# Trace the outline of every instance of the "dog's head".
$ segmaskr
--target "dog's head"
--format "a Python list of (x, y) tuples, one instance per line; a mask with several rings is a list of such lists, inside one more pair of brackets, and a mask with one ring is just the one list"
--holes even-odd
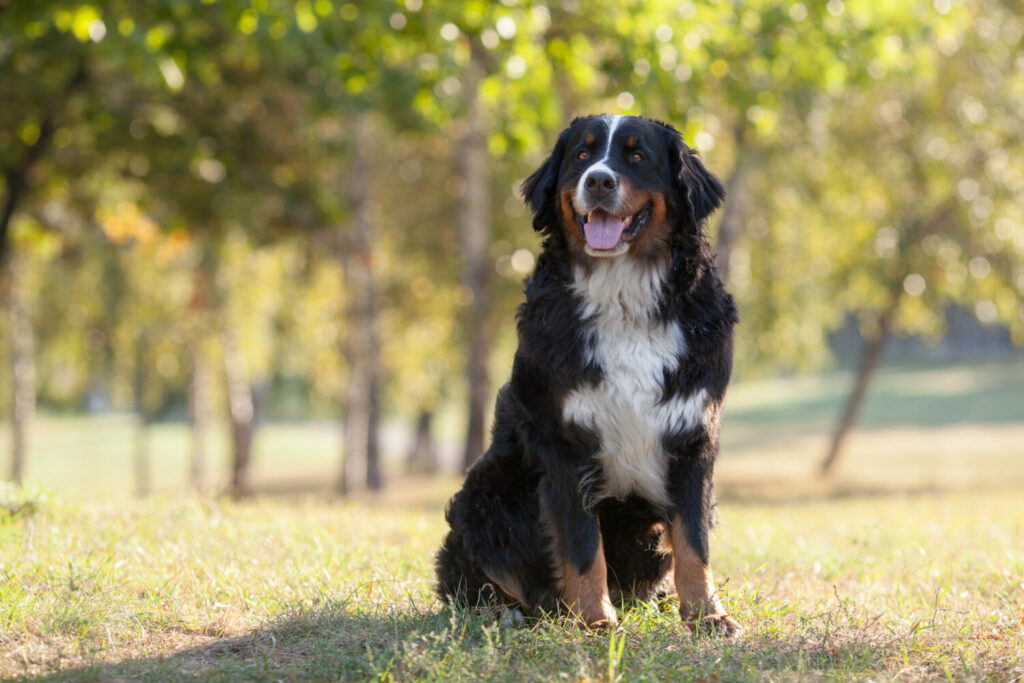
[(576, 119), (561, 133), (550, 157), (523, 184), (522, 193), (534, 212), (533, 227), (544, 234), (555, 235), (559, 230), (572, 250), (594, 257), (612, 258), (629, 252), (655, 254), (669, 244), (674, 230), (698, 234), (706, 217), (721, 204), (725, 194), (721, 182), (705, 168), (694, 151), (687, 146), (676, 129), (664, 123), (632, 116), (601, 115)]

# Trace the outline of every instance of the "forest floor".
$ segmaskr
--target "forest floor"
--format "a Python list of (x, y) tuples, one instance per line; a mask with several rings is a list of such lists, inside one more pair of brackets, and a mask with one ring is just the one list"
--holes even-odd
[[(432, 596), (432, 556), (444, 533), (443, 504), (459, 483), (457, 477), (394, 477), (384, 493), (341, 501), (315, 489), (283, 496), (269, 494), (274, 472), (293, 473), (289, 461), (308, 477), (331, 462), (332, 450), (301, 425), (268, 425), (256, 481), (267, 483), (263, 494), (245, 503), (177, 494), (184, 460), (158, 461), (158, 494), (141, 502), (129, 499), (130, 479), (116, 468), (117, 429), (130, 438), (130, 421), (44, 417), (33, 481), (25, 490), (0, 489), (0, 678), (41, 677), (57, 680), (465, 680), (929, 680), (939, 678), (1016, 681), (1024, 679), (1024, 421), (1024, 363), (885, 370), (839, 472), (825, 484), (814, 477), (830, 421), (848, 383), (846, 374), (740, 383), (731, 394), (719, 475), (721, 522), (712, 539), (712, 559), (724, 601), (747, 631), (735, 641), (691, 637), (670, 604), (638, 604), (621, 612), (621, 626), (611, 632), (585, 633), (558, 616), (503, 629), (494, 613), (455, 613)], [(171, 454), (186, 443), (178, 425), (154, 429), (154, 451)]]

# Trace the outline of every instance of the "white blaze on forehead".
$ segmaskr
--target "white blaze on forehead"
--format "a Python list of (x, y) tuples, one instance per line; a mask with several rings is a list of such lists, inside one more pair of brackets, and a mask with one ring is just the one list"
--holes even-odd
[(604, 163), (610, 158), (613, 138), (616, 130), (619, 126), (625, 117), (624, 115), (605, 115), (601, 117), (605, 123), (608, 130), (608, 137), (603, 157), (598, 163)]
[(587, 168), (577, 183), (574, 201), (577, 207), (583, 208), (585, 204), (583, 193), (584, 185), (588, 177), (592, 172), (601, 171), (605, 172), (617, 179), (617, 174), (606, 164), (611, 156), (615, 131), (626, 117), (625, 115), (604, 115), (599, 118), (604, 122), (608, 132), (606, 143), (602, 158)]

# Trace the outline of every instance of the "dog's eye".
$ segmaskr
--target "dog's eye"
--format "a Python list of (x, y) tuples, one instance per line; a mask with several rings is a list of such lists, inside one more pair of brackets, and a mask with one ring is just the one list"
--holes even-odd
[(586, 150), (582, 150), (577, 153), (576, 158), (579, 160), (587, 160), (590, 156), (590, 152)]
[(641, 162), (645, 159), (644, 155), (640, 152), (633, 152), (630, 156), (630, 160), (634, 162)]

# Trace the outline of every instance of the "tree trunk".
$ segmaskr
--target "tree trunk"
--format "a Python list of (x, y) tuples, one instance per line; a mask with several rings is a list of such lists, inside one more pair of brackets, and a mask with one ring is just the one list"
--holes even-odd
[(376, 329), (376, 294), (373, 273), (373, 250), (369, 192), (370, 192), (372, 129), (368, 115), (363, 115), (354, 121), (351, 162), (346, 178), (351, 214), (351, 221), (345, 257), (345, 269), (349, 302), (343, 323), (348, 330), (346, 353), (350, 375), (345, 399), (344, 448), (340, 492), (344, 494), (367, 488), (377, 490), (383, 486), (380, 464), (379, 434), (379, 346)]
[(248, 365), (234, 328), (226, 323), (222, 335), (225, 377), (232, 442), (232, 461), (229, 491), (233, 498), (241, 498), (247, 496), (250, 492), (249, 470), (255, 425), (255, 407), (252, 387), (249, 376)]
[(190, 429), (190, 454), (188, 476), (189, 487), (194, 491), (198, 492), (202, 490), (206, 471), (206, 442), (212, 411), (211, 391), (212, 385), (211, 368), (204, 354), (202, 339), (197, 336), (191, 343), (191, 371), (189, 379), (188, 402)]
[(150, 421), (145, 414), (138, 414), (133, 447), (133, 454), (135, 489), (136, 497), (141, 499), (151, 495), (151, 459), (150, 436)]
[(744, 136), (743, 127), (739, 125), (734, 131), (737, 153), (735, 165), (726, 182), (726, 197), (715, 247), (715, 261), (719, 274), (723, 281), (727, 283), (730, 266), (731, 254), (743, 232), (745, 218), (748, 214), (748, 205), (751, 194), (748, 190), (750, 173), (757, 165), (756, 148), (746, 148), (743, 141)]
[(902, 294), (902, 278), (898, 278), (897, 284), (891, 289), (889, 301), (879, 315), (876, 333), (865, 341), (853, 388), (848, 398), (842, 414), (834, 432), (828, 452), (821, 464), (821, 475), (827, 476), (833, 473), (842, 453), (842, 447), (849, 433), (855, 424), (872, 378), (883, 356), (886, 345), (889, 339)]
[(465, 130), (457, 142), (464, 193), (458, 215), (458, 226), (463, 262), (462, 284), (470, 296), (464, 322), (468, 337), (467, 371), (468, 393), (468, 422), (462, 462), (467, 469), (483, 454), (485, 434), (485, 412), (489, 389), (488, 360), (492, 337), (486, 319), (489, 302), (489, 285), (491, 266), (488, 251), (491, 241), (490, 193), (486, 136), (482, 104), (478, 93), (484, 73), (476, 57), (470, 59), (465, 73), (464, 88), (467, 109)]
[(434, 413), (432, 409), (424, 407), (420, 409), (416, 422), (415, 431), (413, 441), (407, 457), (407, 468), (409, 472), (426, 473), (435, 473), (438, 469), (438, 461), (436, 447), (433, 440), (432, 431)]
[(12, 455), (10, 477), (13, 482), (20, 485), (23, 481), (29, 443), (30, 424), (34, 415), (36, 398), (33, 335), (29, 303), (24, 284), (24, 268), (15, 260), (11, 258), (7, 274), (10, 333), (11, 405), (11, 421)]
[(150, 494), (151, 480), (151, 459), (149, 434), (150, 418), (146, 403), (146, 352), (148, 344), (146, 335), (144, 331), (136, 340), (135, 349), (134, 387), (136, 416), (137, 421), (134, 442), (134, 451), (133, 455), (135, 491), (137, 498), (144, 498)]

